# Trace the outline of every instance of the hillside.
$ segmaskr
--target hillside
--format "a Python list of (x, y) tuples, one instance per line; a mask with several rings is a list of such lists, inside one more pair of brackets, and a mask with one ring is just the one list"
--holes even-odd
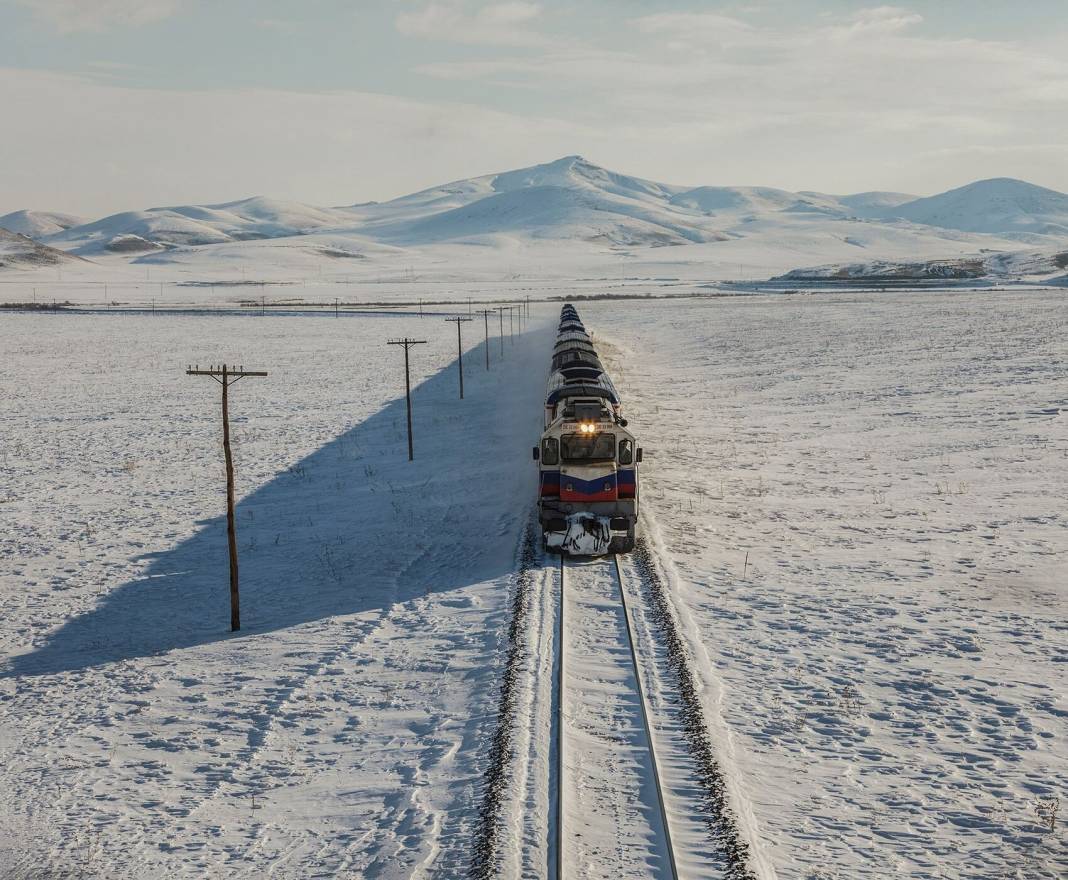
[[(259, 197), (221, 203), (181, 205), (127, 211), (61, 229), (78, 218), (25, 211), (7, 216), (29, 228), (54, 229), (39, 238), (44, 244), (70, 252), (124, 260), (201, 266), (208, 272), (253, 261), (280, 278), (295, 271), (302, 279), (325, 256), (359, 257), (363, 269), (345, 259), (344, 275), (379, 274), (402, 265), (405, 273), (427, 269), (440, 277), (460, 277), (464, 269), (500, 274), (503, 259), (508, 270), (563, 277), (574, 272), (598, 276), (608, 259), (616, 276), (620, 257), (651, 273), (715, 279), (766, 278), (804, 266), (840, 266), (878, 262), (913, 264), (970, 259), (974, 254), (1017, 252), (1025, 242), (1038, 248), (1063, 251), (1068, 237), (1068, 195), (1013, 180), (982, 181), (926, 199), (883, 190), (840, 195), (757, 186), (677, 186), (614, 172), (575, 155), (547, 163), (450, 182), (387, 201), (324, 207)], [(274, 242), (268, 249), (252, 247), (257, 242)]]
[(315, 230), (343, 226), (352, 221), (345, 211), (257, 197), (233, 202), (201, 206), (195, 205), (153, 208), (142, 211), (123, 212), (58, 232), (47, 239), (49, 243), (81, 253), (108, 252), (125, 252), (137, 249), (130, 246), (132, 235), (146, 243), (140, 250), (152, 250), (159, 246), (176, 247), (215, 244), (237, 241), (302, 235)]
[(976, 182), (930, 197), (917, 199), (892, 208), (892, 214), (916, 223), (965, 231), (1015, 236), (1027, 235), (1059, 236), (1068, 238), (1068, 195), (1019, 180), (1008, 178), (996, 178)]
[(20, 210), (0, 216), (0, 228), (36, 239), (46, 235), (54, 234), (87, 222), (87, 218), (62, 213)]
[(75, 263), (84, 261), (61, 250), (44, 245), (24, 235), (8, 231), (4, 228), (0, 228), (0, 269), (9, 268), (24, 269), (57, 265), (64, 263)]

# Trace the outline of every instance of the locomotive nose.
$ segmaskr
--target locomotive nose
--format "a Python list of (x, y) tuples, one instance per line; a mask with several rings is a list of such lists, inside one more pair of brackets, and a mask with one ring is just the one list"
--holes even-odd
[(564, 469), (561, 475), (560, 497), (561, 501), (589, 502), (598, 501), (613, 501), (617, 499), (618, 483), (614, 469), (608, 472), (597, 473), (594, 469)]

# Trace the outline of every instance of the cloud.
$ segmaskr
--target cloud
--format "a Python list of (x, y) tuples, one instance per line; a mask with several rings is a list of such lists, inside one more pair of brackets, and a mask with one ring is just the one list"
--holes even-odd
[(656, 13), (633, 19), (631, 25), (646, 33), (668, 33), (694, 35), (721, 35), (741, 31), (753, 31), (753, 26), (739, 19), (713, 13)]
[[(662, 12), (637, 16), (603, 38), (593, 35), (543, 47), (536, 55), (499, 46), (495, 57), (425, 62), (415, 69), (438, 79), (459, 82), (472, 80), (538, 92), (558, 116), (638, 141), (656, 140), (661, 151), (722, 157), (725, 167), (746, 168), (763, 156), (769, 170), (751, 178), (763, 184), (785, 167), (791, 176), (777, 185), (805, 188), (846, 185), (819, 181), (854, 172), (860, 189), (875, 185), (906, 189), (932, 188), (925, 168), (909, 168), (909, 159), (948, 149), (968, 157), (978, 176), (997, 176), (994, 155), (1022, 163), (1029, 142), (1049, 143), (1053, 128), (1068, 141), (1068, 121), (1050, 111), (1068, 98), (1068, 63), (1046, 48), (998, 40), (964, 39), (923, 28), (923, 16), (907, 8), (882, 5), (787, 26), (777, 19), (711, 12)], [(888, 168), (902, 180), (859, 180), (863, 167), (875, 175)], [(1048, 178), (1068, 183), (1061, 171)]]
[(179, 90), (130, 88), (94, 78), (40, 71), (0, 68), (0, 94), (5, 94), (4, 129), (20, 135), (0, 139), (0, 167), (13, 170), (3, 187), (0, 214), (28, 206), (50, 206), (86, 215), (164, 204), (215, 203), (257, 194), (322, 204), (344, 204), (392, 197), (447, 180), (532, 164), (582, 149), (600, 153), (612, 136), (579, 124), (532, 114), (509, 114), (458, 102), (420, 101), (358, 91), (318, 93), (264, 89)]
[(506, 46), (526, 46), (543, 44), (546, 38), (528, 26), (542, 15), (542, 4), (520, 0), (505, 0), (501, 2), (472, 4), (463, 0), (435, 0), (418, 10), (400, 13), (395, 20), (396, 29), (402, 34), (426, 39), (461, 43)]
[(64, 33), (83, 31), (101, 32), (117, 27), (140, 26), (165, 19), (175, 14), (186, 0), (14, 0), (18, 4), (33, 10), (37, 17)]

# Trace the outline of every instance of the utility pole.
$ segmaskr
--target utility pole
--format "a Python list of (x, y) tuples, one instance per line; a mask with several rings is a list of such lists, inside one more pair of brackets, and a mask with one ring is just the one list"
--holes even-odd
[(503, 319), (503, 312), (507, 307), (502, 306), (494, 309), (498, 312), (500, 322), (499, 337), (501, 358), (503, 359), (504, 355)]
[(489, 342), (488, 327), (488, 316), (492, 311), (492, 309), (485, 309), (478, 312), (484, 316), (485, 334), (485, 364), (487, 372), (490, 368)]
[(449, 318), (445, 318), (446, 321), (456, 323), (457, 329), (458, 355), (459, 391), (460, 400), (464, 398), (463, 364), (462, 357), (462, 351), (461, 328), (462, 323), (474, 320), (469, 317), (459, 316)]
[(509, 319), (510, 342), (514, 344), (514, 306), (510, 305), (508, 307), (509, 315)]
[(335, 315), (336, 319), (339, 315), (338, 314), (338, 310), (339, 298), (335, 297)]
[(416, 340), (405, 337), (401, 339), (388, 340), (387, 345), (403, 345), (405, 354), (405, 376), (407, 419), (408, 451), (408, 461), (414, 460), (411, 407), (409, 363), (409, 349), (412, 345), (421, 344), (426, 344), (426, 340)]
[(242, 366), (235, 370), (225, 364), (218, 368), (212, 367), (204, 370), (187, 366), (187, 375), (209, 376), (220, 383), (222, 387), (223, 444), (227, 484), (227, 531), (229, 550), (230, 578), (231, 631), (235, 632), (240, 630), (240, 613), (238, 571), (238, 555), (236, 537), (234, 503), (235, 498), (234, 477), (230, 438), (228, 411), (228, 392), (230, 385), (245, 377), (266, 377), (269, 373), (260, 371), (245, 371)]

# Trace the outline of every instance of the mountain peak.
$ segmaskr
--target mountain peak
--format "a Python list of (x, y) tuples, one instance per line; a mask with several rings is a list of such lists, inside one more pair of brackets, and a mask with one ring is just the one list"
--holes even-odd
[(894, 209), (893, 214), (914, 222), (974, 232), (1007, 233), (1019, 235), (1068, 235), (1068, 195), (1015, 178), (1001, 177), (976, 181), (942, 193), (903, 204)]

